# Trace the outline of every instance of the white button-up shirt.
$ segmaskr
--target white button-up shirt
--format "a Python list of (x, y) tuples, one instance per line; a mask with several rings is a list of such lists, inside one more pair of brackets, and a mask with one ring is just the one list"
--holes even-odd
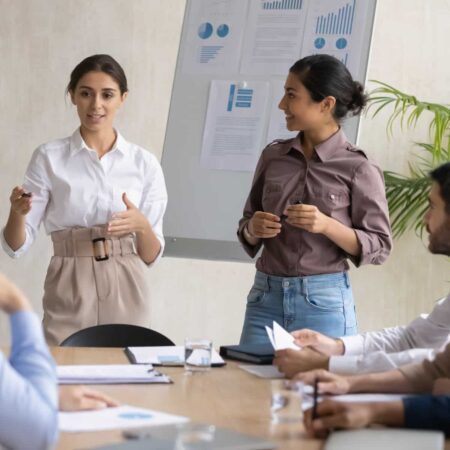
[(361, 335), (343, 337), (339, 338), (344, 342), (345, 352), (343, 356), (331, 356), (329, 364), (330, 372), (351, 374), (358, 373), (379, 372), (394, 369), (403, 365), (414, 363), (419, 363), (425, 359), (431, 359), (450, 342), (450, 295), (439, 301), (429, 315), (421, 315), (406, 326), (388, 328), (378, 331), (365, 333)]
[(7, 245), (2, 231), (0, 238), (3, 249), (13, 258), (18, 257), (25, 253), (33, 243), (42, 221), (47, 233), (74, 227), (88, 227), (107, 224), (113, 213), (124, 211), (126, 207), (122, 200), (122, 193), (126, 193), (130, 201), (138, 207), (141, 212), (148, 220), (161, 245), (161, 250), (157, 259), (163, 254), (164, 242), (162, 229), (163, 217), (167, 203), (167, 192), (161, 167), (155, 156), (137, 145), (128, 142), (118, 133), (114, 147), (99, 160), (96, 150), (89, 149), (77, 129), (72, 136), (41, 145), (35, 150), (26, 172), (23, 186), (25, 190), (33, 193), (32, 208), (26, 217), (26, 239), (22, 247), (14, 251)]

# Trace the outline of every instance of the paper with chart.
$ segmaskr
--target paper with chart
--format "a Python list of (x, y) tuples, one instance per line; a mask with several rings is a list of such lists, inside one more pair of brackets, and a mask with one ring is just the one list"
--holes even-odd
[(261, 152), (265, 118), (270, 86), (269, 82), (261, 81), (221, 81), (213, 80), (211, 84), (206, 118), (204, 129), (200, 164), (202, 168), (233, 171), (253, 171)]
[(275, 350), (279, 350), (290, 349), (299, 350), (302, 348), (295, 344), (295, 338), (277, 323), (278, 322), (273, 321), (273, 328), (266, 326), (265, 327), (267, 334), (272, 345)]
[(248, 4), (247, 0), (196, 0), (189, 3), (190, 9), (187, 18), (187, 29), (185, 50), (182, 69), (184, 73), (195, 74), (220, 74), (225, 71), (238, 72), (240, 53), (244, 30)]
[(246, 25), (241, 64), (241, 73), (245, 74), (286, 75), (291, 65), (300, 57), (301, 45), (306, 17), (306, 10), (307, 0), (262, 0), (250, 2), (249, 15)]
[(60, 412), (58, 415), (60, 431), (67, 432), (80, 432), (99, 431), (115, 429), (121, 429), (139, 427), (168, 425), (188, 422), (188, 418), (151, 410), (125, 405), (121, 405), (123, 406), (107, 408), (100, 410), (72, 412)]
[(167, 376), (160, 373), (154, 370), (152, 364), (140, 365), (123, 364), (125, 365), (58, 365), (57, 370), (58, 380), (59, 384), (111, 384), (134, 383), (171, 383), (171, 379)]
[(302, 47), (301, 56), (306, 56), (311, 54), (324, 53), (333, 55), (342, 61), (354, 76), (358, 74), (364, 41), (360, 37), (364, 35), (363, 29), (369, 25), (366, 20), (370, 4), (365, 0), (322, 0), (309, 2)]
[(285, 111), (280, 110), (278, 106), (284, 94), (284, 86), (285, 80), (272, 81), (271, 83), (272, 99), (270, 109), (270, 115), (266, 143), (268, 144), (277, 139), (289, 139), (295, 137), (298, 133), (298, 131), (289, 131), (286, 127)]

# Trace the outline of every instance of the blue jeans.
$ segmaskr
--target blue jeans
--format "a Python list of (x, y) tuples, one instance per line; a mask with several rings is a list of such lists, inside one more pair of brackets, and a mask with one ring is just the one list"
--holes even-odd
[(332, 337), (357, 334), (357, 325), (355, 309), (350, 282), (347, 272), (299, 277), (281, 277), (269, 275), (256, 271), (254, 284), (248, 296), (244, 323), (240, 343), (245, 344), (254, 343), (260, 344), (269, 342), (265, 329), (265, 325), (272, 327), (272, 322), (276, 321), (289, 332), (304, 328), (308, 328)]

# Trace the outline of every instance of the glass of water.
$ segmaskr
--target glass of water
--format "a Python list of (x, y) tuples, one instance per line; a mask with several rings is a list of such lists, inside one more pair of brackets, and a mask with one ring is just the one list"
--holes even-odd
[(185, 362), (184, 367), (186, 372), (193, 373), (203, 373), (209, 371), (211, 364), (212, 341), (207, 339), (194, 339), (186, 338), (184, 347), (185, 351)]
[(276, 379), (278, 380), (271, 380), (271, 414), (273, 423), (288, 423), (299, 422), (303, 419), (302, 406), (303, 383)]

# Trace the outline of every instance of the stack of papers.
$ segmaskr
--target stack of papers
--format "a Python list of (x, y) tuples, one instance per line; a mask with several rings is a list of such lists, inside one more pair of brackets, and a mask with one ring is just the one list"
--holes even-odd
[(126, 365), (62, 365), (57, 367), (57, 372), (59, 384), (111, 384), (134, 383), (172, 383), (171, 379), (167, 376), (155, 371), (151, 364), (135, 366), (137, 365), (124, 364)]
[(302, 348), (295, 344), (295, 340), (293, 336), (289, 333), (275, 321), (273, 321), (273, 329), (267, 326), (265, 328), (268, 335), (270, 341), (272, 345), (275, 350), (292, 349), (299, 350)]
[(185, 417), (173, 415), (151, 410), (133, 407), (128, 405), (124, 405), (118, 407), (106, 408), (102, 410), (71, 412), (59, 412), (59, 430), (65, 432), (77, 432), (100, 431), (114, 429), (175, 424), (187, 422), (189, 419)]
[[(156, 346), (154, 347), (129, 347), (125, 350), (128, 357), (133, 364), (146, 364), (161, 365), (180, 366), (184, 365), (184, 346)], [(225, 365), (225, 362), (219, 354), (212, 348), (211, 363), (212, 366), (221, 366)]]

